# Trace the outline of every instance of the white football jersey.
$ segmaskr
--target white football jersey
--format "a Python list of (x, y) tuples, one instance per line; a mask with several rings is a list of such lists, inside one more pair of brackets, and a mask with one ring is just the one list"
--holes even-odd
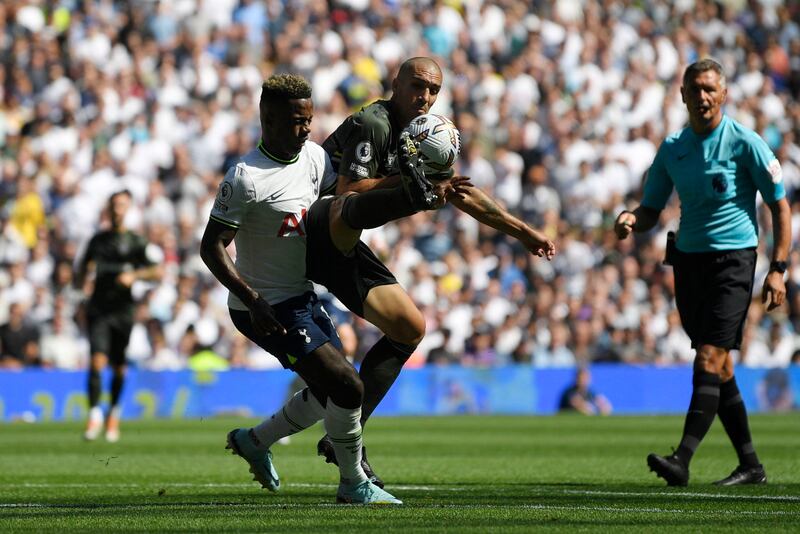
[[(269, 303), (274, 304), (313, 289), (306, 277), (305, 257), (306, 249), (305, 215), (312, 203), (324, 193), (332, 192), (336, 184), (336, 176), (326, 152), (317, 144), (307, 141), (298, 155), (291, 161), (280, 160), (269, 154), (262, 145), (246, 154), (237, 164), (229, 169), (219, 187), (210, 218), (238, 230), (235, 236), (236, 254), (235, 264), (244, 281)], [(244, 311), (248, 308), (231, 292), (227, 301), (230, 308)]]

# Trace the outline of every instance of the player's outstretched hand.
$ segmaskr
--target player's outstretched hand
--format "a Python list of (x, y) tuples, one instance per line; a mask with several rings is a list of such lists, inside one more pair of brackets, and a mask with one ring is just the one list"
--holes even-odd
[(626, 210), (620, 213), (615, 221), (614, 230), (617, 237), (621, 240), (627, 238), (632, 232), (637, 219), (634, 213)]
[(762, 291), (762, 304), (765, 305), (768, 312), (777, 308), (783, 304), (786, 294), (786, 290), (783, 273), (773, 271), (768, 274), (765, 279)]
[(252, 324), (256, 333), (262, 336), (271, 335), (282, 335), (286, 334), (286, 330), (276, 317), (273, 309), (263, 298), (260, 297), (250, 306), (249, 311)]
[(554, 257), (556, 250), (554, 243), (550, 240), (541, 232), (531, 228), (529, 234), (522, 242), (528, 251), (533, 254), (540, 257), (544, 257), (549, 261)]
[(431, 176), (430, 179), (433, 184), (434, 190), (434, 194), (438, 197), (436, 207), (440, 209), (447, 201), (457, 197), (463, 199), (469, 194), (469, 189), (475, 187), (468, 176), (446, 176), (440, 179), (438, 176)]

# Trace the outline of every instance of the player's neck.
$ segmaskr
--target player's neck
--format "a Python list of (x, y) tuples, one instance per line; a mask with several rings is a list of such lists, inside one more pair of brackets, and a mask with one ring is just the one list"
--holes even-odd
[(291, 153), (270, 144), (268, 140), (262, 138), (259, 143), (258, 148), (265, 156), (280, 163), (292, 163), (298, 159), (299, 152)]
[(721, 123), (723, 118), (723, 114), (721, 113), (716, 116), (712, 120), (708, 122), (696, 121), (690, 121), (690, 126), (693, 132), (697, 135), (702, 136), (706, 136), (713, 132)]

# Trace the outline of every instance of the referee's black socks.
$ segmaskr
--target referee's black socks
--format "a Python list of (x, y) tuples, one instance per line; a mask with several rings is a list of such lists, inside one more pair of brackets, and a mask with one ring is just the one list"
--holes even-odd
[(675, 454), (684, 465), (688, 465), (694, 453), (710, 427), (717, 413), (720, 400), (720, 380), (719, 375), (695, 370), (693, 377), (693, 391), (689, 408), (686, 415), (683, 436)]
[(403, 189), (399, 187), (376, 189), (356, 194), (348, 195), (343, 201), (341, 216), (343, 221), (352, 229), (368, 229), (380, 227), (390, 221), (398, 219), (414, 214), (417, 210), (412, 207), (411, 203)]
[(760, 464), (752, 443), (746, 410), (743, 400), (734, 377), (720, 385), (720, 396), (718, 414), (725, 430), (736, 450), (741, 466), (756, 466)]

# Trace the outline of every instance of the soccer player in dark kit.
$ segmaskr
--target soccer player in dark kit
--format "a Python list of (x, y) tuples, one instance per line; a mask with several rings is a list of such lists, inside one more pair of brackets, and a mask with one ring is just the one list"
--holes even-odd
[(111, 388), (110, 409), (105, 419), (106, 439), (111, 442), (119, 441), (120, 399), (126, 372), (126, 362), (125, 353), (133, 325), (134, 303), (131, 291), (132, 284), (137, 280), (154, 281), (162, 277), (162, 269), (159, 263), (161, 252), (155, 246), (149, 246), (145, 238), (129, 230), (124, 220), (131, 203), (131, 193), (124, 189), (111, 195), (108, 202), (110, 229), (96, 233), (89, 243), (86, 251), (79, 264), (75, 282), (75, 287), (82, 288), (88, 271), (91, 267), (95, 274), (93, 291), (87, 305), (87, 313), (90, 347), (90, 362), (88, 378), (89, 418), (84, 436), (88, 440), (95, 440), (102, 430), (104, 418), (100, 407), (101, 385), (101, 371), (110, 363), (113, 373)]

